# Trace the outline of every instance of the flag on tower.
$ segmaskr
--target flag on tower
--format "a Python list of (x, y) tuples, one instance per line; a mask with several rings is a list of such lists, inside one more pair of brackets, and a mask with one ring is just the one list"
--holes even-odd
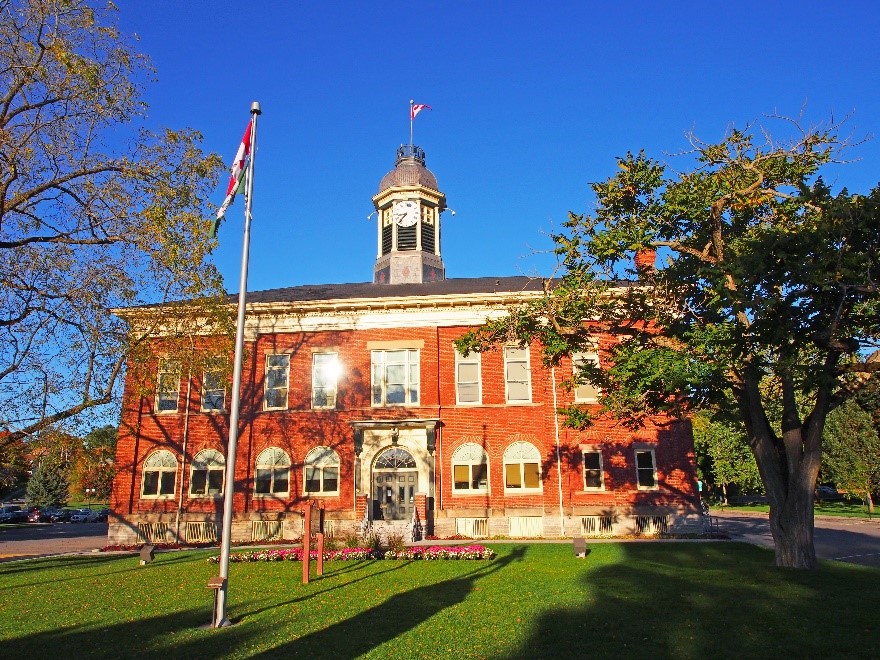
[(411, 121), (415, 119), (416, 115), (420, 112), (425, 109), (431, 110), (432, 109), (429, 105), (423, 104), (411, 104)]
[(211, 238), (216, 237), (219, 226), (224, 217), (227, 210), (234, 200), (236, 194), (245, 191), (246, 183), (246, 161), (251, 151), (251, 130), (254, 119), (250, 119), (231, 167), (231, 174), (226, 193), (226, 198), (218, 210), (211, 232)]

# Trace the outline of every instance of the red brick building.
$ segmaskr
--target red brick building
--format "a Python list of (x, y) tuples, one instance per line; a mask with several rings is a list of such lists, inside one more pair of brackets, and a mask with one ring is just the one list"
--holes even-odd
[[(463, 357), (452, 344), (464, 332), (513, 304), (541, 294), (541, 283), (524, 277), (446, 279), (440, 248), (440, 225), (446, 202), (418, 147), (404, 146), (373, 200), (377, 213), (377, 258), (371, 283), (300, 286), (249, 293), (245, 337), (247, 357), (242, 380), (241, 428), (235, 465), (233, 540), (292, 538), (302, 534), (301, 512), (306, 501), (319, 501), (330, 533), (362, 530), (368, 525), (441, 536), (572, 536), (695, 531), (699, 525), (692, 434), (689, 422), (661, 419), (636, 433), (608, 418), (581, 432), (564, 429), (556, 408), (575, 402), (591, 406), (597, 393), (586, 385), (572, 392), (561, 386), (581, 360), (602, 360), (612, 337), (599, 337), (595, 352), (576, 356), (552, 370), (542, 367), (539, 346), (509, 347)], [(173, 360), (157, 360), (157, 394), (143, 396), (131, 372), (126, 383), (109, 533), (111, 542), (176, 539), (194, 541), (216, 538), (222, 516), (230, 389), (212, 371), (185, 375)]]

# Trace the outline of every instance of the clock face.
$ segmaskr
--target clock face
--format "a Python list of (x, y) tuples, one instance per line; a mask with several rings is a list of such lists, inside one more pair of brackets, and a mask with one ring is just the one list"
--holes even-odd
[(419, 215), (419, 206), (417, 202), (412, 200), (406, 200), (395, 203), (392, 213), (392, 218), (399, 226), (408, 227), (413, 225), (418, 221)]

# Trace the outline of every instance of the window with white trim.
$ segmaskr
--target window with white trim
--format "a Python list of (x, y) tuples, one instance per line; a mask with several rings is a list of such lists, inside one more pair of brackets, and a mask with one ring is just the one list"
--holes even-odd
[(202, 399), (201, 408), (203, 412), (223, 412), (225, 409), (225, 360), (222, 358), (214, 358), (209, 361), (203, 373), (202, 386)]
[(289, 354), (274, 354), (266, 356), (264, 410), (286, 410), (288, 406), (288, 391), (290, 358)]
[(371, 351), (372, 371), (372, 405), (377, 406), (404, 405), (415, 405), (419, 404), (420, 364), (419, 349), (398, 349), (396, 350), (375, 350)]
[(255, 471), (255, 492), (257, 496), (285, 495), (289, 494), (289, 481), (291, 461), (287, 453), (278, 447), (268, 447), (259, 454), (256, 460)]
[(339, 369), (338, 354), (334, 352), (313, 353), (312, 376), (312, 408), (331, 409), (336, 407), (337, 383)]
[(339, 495), (339, 458), (335, 451), (328, 447), (316, 447), (307, 454), (304, 463), (304, 494), (323, 495)]
[(142, 472), (142, 483), (141, 496), (145, 498), (156, 498), (173, 497), (176, 489), (176, 479), (178, 463), (174, 455), (169, 450), (158, 450), (151, 453), (145, 460)]
[(655, 454), (653, 449), (636, 449), (635, 454), (638, 488), (641, 489), (657, 489), (657, 481)]
[(604, 490), (604, 481), (602, 455), (601, 451), (597, 450), (583, 450), (583, 466), (584, 486), (585, 490)]
[(540, 492), (542, 487), (540, 472), (541, 455), (538, 449), (533, 444), (523, 441), (517, 441), (508, 446), (504, 453), (503, 460), (505, 487), (505, 491), (524, 492)]
[(593, 352), (583, 352), (572, 354), (573, 376), (578, 383), (574, 391), (574, 401), (578, 403), (597, 403), (600, 392), (596, 386), (584, 380), (580, 373), (583, 366), (588, 365), (599, 366), (599, 358), (597, 353)]
[(192, 462), (191, 469), (190, 487), (189, 492), (192, 497), (213, 497), (222, 495), (225, 471), (225, 458), (220, 452), (214, 449), (205, 449), (196, 454)]
[(488, 491), (488, 457), (484, 449), (475, 443), (464, 443), (453, 452), (452, 461), (453, 483), (452, 489), (454, 493), (464, 494), (475, 493), (484, 493)]
[(509, 346), (504, 348), (505, 387), (506, 401), (510, 403), (522, 403), (531, 401), (530, 372), (528, 347), (522, 348)]
[(466, 358), (456, 349), (455, 358), (456, 400), (457, 404), (481, 404), (481, 353), (471, 352)]
[(161, 359), (159, 363), (156, 394), (156, 412), (161, 413), (176, 413), (178, 409), (178, 404), (180, 389), (180, 378), (181, 370), (179, 361), (173, 360)]

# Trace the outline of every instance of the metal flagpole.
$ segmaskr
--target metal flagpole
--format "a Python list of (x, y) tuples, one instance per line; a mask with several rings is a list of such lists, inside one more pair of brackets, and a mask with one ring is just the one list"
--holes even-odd
[(410, 148), (413, 144), (413, 107), (414, 101), (412, 98), (410, 101)]
[(230, 550), (235, 478), (235, 464), (238, 437), (242, 367), (250, 233), (257, 124), (257, 116), (261, 115), (260, 103), (255, 101), (251, 106), (252, 123), (251, 130), (250, 158), (248, 166), (246, 189), (246, 202), (236, 334), (231, 406), (229, 425), (229, 436), (226, 461), (223, 524), (221, 534), (221, 548), (219, 576), (221, 583), (215, 594), (214, 619), (211, 626), (216, 628), (232, 624), (226, 615)]

